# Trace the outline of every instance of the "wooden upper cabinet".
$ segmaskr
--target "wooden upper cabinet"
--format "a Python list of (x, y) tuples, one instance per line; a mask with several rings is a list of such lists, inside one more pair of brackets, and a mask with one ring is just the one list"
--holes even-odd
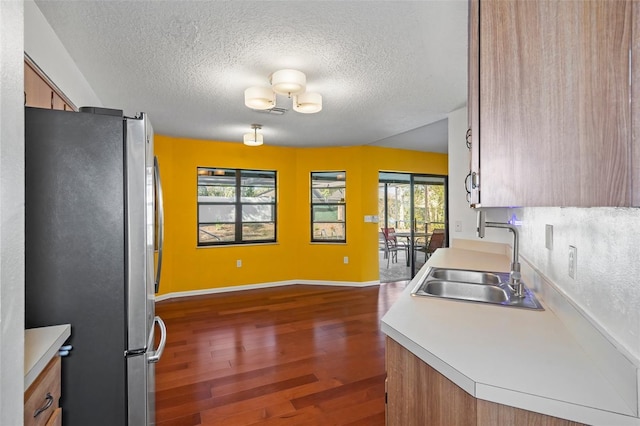
[(632, 179), (632, 206), (640, 206), (640, 2), (635, 1), (632, 6), (633, 9), (632, 14), (633, 39), (632, 52), (632, 91), (631, 97), (632, 125)]
[(638, 12), (633, 12), (633, 1), (567, 1), (545, 0), (534, 1), (470, 0), (469, 123), (472, 133), (472, 171), (479, 174), (479, 193), (472, 190), (472, 202), (484, 207), (497, 206), (627, 206), (640, 203), (640, 184), (633, 188), (635, 176), (639, 175), (637, 161), (634, 169), (632, 157), (640, 157), (633, 149), (630, 97), (630, 51), (632, 44), (632, 23), (638, 20)]
[(53, 89), (34, 71), (32, 67), (25, 62), (24, 67), (24, 79), (25, 105), (28, 106), (52, 109)]
[(73, 106), (55, 86), (53, 83), (49, 82), (42, 72), (37, 70), (37, 66), (25, 60), (24, 65), (24, 101), (26, 106), (51, 109), (68, 110), (76, 110)]

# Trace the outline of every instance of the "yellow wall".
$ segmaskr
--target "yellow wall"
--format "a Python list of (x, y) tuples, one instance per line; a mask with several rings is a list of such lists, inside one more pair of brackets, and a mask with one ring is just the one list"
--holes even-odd
[[(378, 174), (379, 170), (447, 175), (447, 156), (442, 154), (374, 147), (295, 148), (270, 146), (248, 147), (238, 143), (186, 139), (155, 135), (155, 150), (159, 160), (165, 203), (165, 246), (160, 294), (293, 280), (313, 280), (358, 283), (378, 280), (378, 223), (364, 223), (364, 215), (378, 215)], [(198, 166), (209, 167), (277, 170), (278, 187), (278, 242), (274, 244), (209, 247), (197, 248), (197, 170)], [(309, 175), (311, 171), (346, 170), (347, 244), (330, 244), (310, 243)], [(242, 260), (242, 268), (236, 268), (236, 260)], [(349, 256), (349, 264), (342, 262), (345, 256)]]

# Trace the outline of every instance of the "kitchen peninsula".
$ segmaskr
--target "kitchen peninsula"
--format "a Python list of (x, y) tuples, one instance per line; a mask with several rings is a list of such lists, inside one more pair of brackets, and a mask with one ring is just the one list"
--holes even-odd
[[(429, 297), (413, 297), (410, 292), (427, 275), (429, 267), (440, 267), (502, 272), (509, 272), (509, 251), (491, 253), (457, 247), (454, 241), (453, 248), (439, 249), (407, 287), (403, 294), (382, 319), (381, 329), (387, 336), (388, 424), (476, 424), (500, 424), (506, 424), (502, 412), (512, 410), (510, 420), (542, 418), (550, 425), (640, 425), (638, 414), (637, 367), (620, 353), (608, 342), (593, 338), (597, 333), (587, 327), (571, 325), (552, 291), (533, 271), (523, 271), (526, 285), (535, 292), (546, 310), (539, 311)], [(452, 412), (439, 415), (438, 409)], [(446, 398), (442, 405), (437, 402), (440, 397)], [(514, 411), (526, 417), (514, 417)], [(451, 409), (459, 401), (459, 406)]]

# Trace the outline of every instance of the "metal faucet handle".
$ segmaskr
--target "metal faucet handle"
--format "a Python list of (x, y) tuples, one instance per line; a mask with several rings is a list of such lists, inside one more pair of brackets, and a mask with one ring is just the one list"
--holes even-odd
[(486, 214), (486, 212), (479, 210), (478, 209), (477, 216), (477, 236), (480, 238), (484, 238), (485, 234), (486, 222), (485, 218)]

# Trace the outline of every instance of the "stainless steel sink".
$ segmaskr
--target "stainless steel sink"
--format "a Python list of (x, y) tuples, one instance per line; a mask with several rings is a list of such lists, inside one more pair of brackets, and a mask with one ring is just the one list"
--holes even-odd
[(524, 292), (524, 297), (516, 297), (509, 285), (509, 274), (455, 269), (437, 268), (431, 268), (423, 280), (418, 283), (412, 292), (412, 296), (422, 296), (443, 298), (463, 301), (488, 303), (497, 305), (542, 310), (543, 308), (533, 293), (525, 285)]
[(500, 276), (495, 273), (476, 271), (449, 269), (433, 269), (431, 275), (432, 278), (447, 281), (465, 282), (483, 284), (491, 284), (495, 285), (502, 283)]
[(433, 280), (427, 282), (422, 291), (429, 295), (441, 297), (493, 303), (504, 303), (509, 301), (509, 294), (502, 288), (495, 286), (461, 282)]

